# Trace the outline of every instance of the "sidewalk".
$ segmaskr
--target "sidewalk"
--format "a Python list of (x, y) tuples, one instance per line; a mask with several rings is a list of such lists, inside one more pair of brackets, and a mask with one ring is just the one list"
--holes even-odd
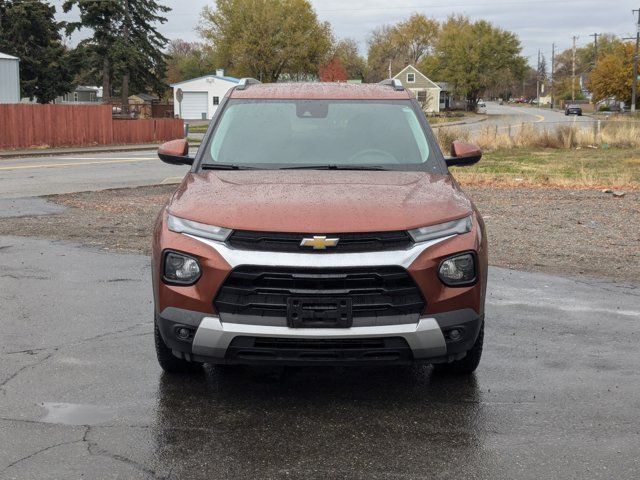
[(487, 121), (490, 116), (486, 115), (480, 118), (476, 117), (468, 118), (457, 121), (447, 122), (443, 123), (439, 123), (432, 125), (430, 125), (432, 129), (436, 129), (442, 127), (446, 127), (462, 125), (469, 125), (486, 121)]
[[(138, 151), (157, 150), (161, 143), (152, 143), (150, 144), (124, 145), (108, 145), (81, 147), (82, 146), (55, 148), (42, 148), (14, 150), (0, 150), (0, 159), (51, 156), (79, 154), (104, 153)], [(200, 143), (190, 143), (190, 147), (198, 147)]]

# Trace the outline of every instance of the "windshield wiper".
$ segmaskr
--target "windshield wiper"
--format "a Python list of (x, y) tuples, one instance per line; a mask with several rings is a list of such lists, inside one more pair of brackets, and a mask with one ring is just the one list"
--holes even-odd
[(303, 165), (282, 167), (279, 169), (306, 169), (329, 170), (364, 170), (381, 171), (385, 171), (389, 169), (378, 166), (356, 165), (339, 165), (331, 164), (329, 165)]
[(211, 163), (203, 163), (200, 167), (204, 170), (240, 170), (257, 169), (256, 167), (252, 167), (239, 165), (235, 164)]

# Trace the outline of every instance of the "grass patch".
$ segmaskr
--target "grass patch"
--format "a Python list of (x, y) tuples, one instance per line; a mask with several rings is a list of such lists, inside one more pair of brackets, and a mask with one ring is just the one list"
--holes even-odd
[(207, 130), (209, 125), (207, 124), (191, 125), (190, 123), (189, 128), (189, 133), (205, 133)]
[(462, 184), (469, 185), (521, 186), (581, 188), (612, 188), (634, 190), (640, 190), (640, 149), (593, 149), (589, 148), (567, 149), (550, 149), (510, 148), (491, 151), (484, 154), (483, 158), (477, 165), (462, 168), (456, 167), (452, 169), (454, 175)]

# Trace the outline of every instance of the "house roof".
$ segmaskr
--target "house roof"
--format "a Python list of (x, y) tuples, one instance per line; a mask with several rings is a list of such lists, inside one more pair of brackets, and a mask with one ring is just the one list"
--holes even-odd
[(81, 92), (96, 92), (99, 90), (98, 87), (86, 86), (78, 86), (72, 91)]
[(230, 94), (230, 98), (263, 99), (294, 99), (361, 100), (379, 100), (406, 99), (411, 98), (411, 94), (405, 90), (400, 91), (385, 85), (377, 84), (355, 84), (331, 82), (301, 82), (297, 83), (271, 83), (251, 85), (243, 90), (233, 89)]
[(0, 59), (18, 60), (20, 58), (13, 56), (0, 52)]
[[(421, 72), (414, 66), (410, 64), (411, 65), (408, 65), (394, 76), (393, 78), (397, 78), (401, 80), (402, 81), (399, 77), (408, 70), (412, 70), (416, 73), (422, 77), (435, 88), (440, 88), (439, 85), (434, 82)], [(408, 88), (412, 88), (410, 86), (404, 85)]]
[(233, 83), (239, 83), (240, 79), (234, 77), (226, 76), (219, 76), (212, 74), (202, 76), (170, 84), (171, 87), (174, 87), (180, 85), (197, 80), (208, 78), (213, 78)]

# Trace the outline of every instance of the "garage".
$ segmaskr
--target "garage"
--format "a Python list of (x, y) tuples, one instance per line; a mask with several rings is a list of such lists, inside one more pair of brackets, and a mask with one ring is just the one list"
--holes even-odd
[(184, 119), (200, 119), (207, 118), (208, 110), (208, 92), (183, 92), (183, 99), (181, 103), (181, 117)]
[(172, 84), (174, 100), (174, 116), (187, 120), (202, 120), (204, 115), (204, 119), (211, 119), (215, 113), (220, 103), (228, 91), (239, 83), (239, 79), (233, 77), (225, 76), (223, 69), (218, 69), (215, 74), (206, 75), (201, 77), (186, 80)]

